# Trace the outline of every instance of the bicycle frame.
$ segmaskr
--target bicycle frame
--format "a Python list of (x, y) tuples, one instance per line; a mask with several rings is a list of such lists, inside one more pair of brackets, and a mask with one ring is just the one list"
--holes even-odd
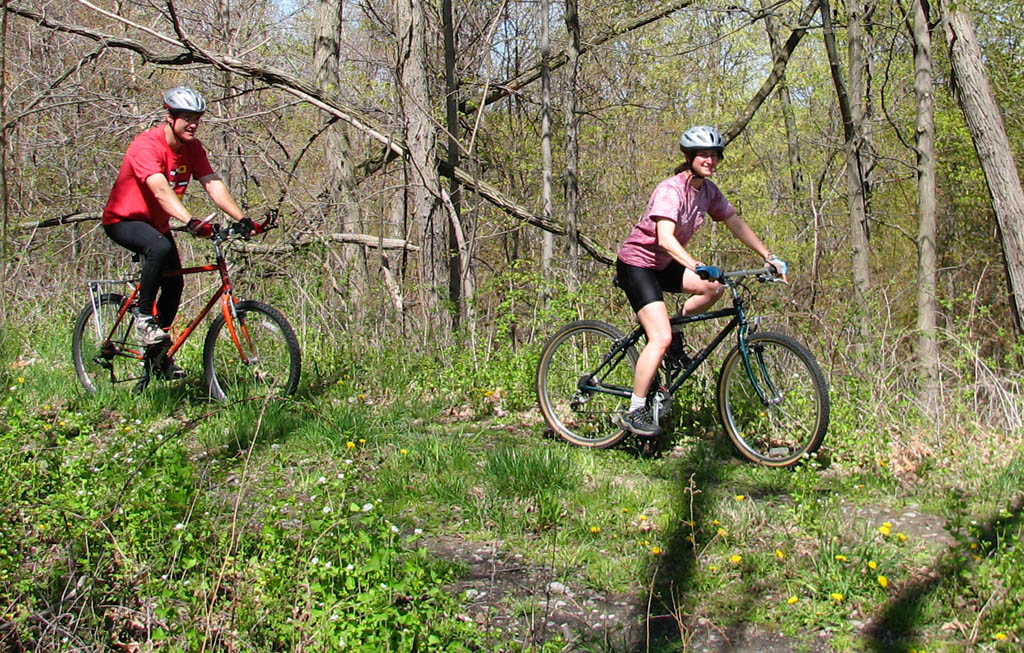
[[(737, 343), (747, 373), (761, 401), (767, 405), (779, 402), (779, 393), (772, 383), (763, 360), (757, 355), (757, 366), (770, 391), (767, 395), (754, 371), (750, 350), (747, 345), (746, 336), (750, 330), (750, 324), (746, 312), (746, 301), (740, 292), (741, 283), (728, 277), (742, 277), (764, 272), (762, 270), (750, 270), (729, 273), (723, 282), (731, 290), (733, 306), (691, 316), (676, 315), (670, 318), (670, 325), (683, 325), (712, 320), (731, 318), (712, 340), (691, 359), (688, 366), (676, 374), (664, 369), (667, 376), (665, 389), (671, 397), (681, 386), (711, 354), (733, 331), (737, 331)], [(615, 343), (596, 370), (582, 377), (578, 383), (578, 389), (583, 393), (598, 392), (628, 398), (634, 389), (612, 384), (605, 384), (598, 379), (602, 371), (619, 363), (629, 348), (635, 346), (645, 334), (644, 327), (637, 325), (627, 336)]]
[[(215, 236), (213, 242), (215, 253), (215, 263), (178, 269), (165, 272), (163, 278), (182, 276), (211, 272), (219, 272), (221, 284), (199, 312), (180, 332), (166, 351), (165, 355), (172, 356), (177, 352), (218, 301), (221, 305), (221, 310), (232, 341), (245, 364), (252, 362), (247, 355), (235, 326), (236, 322), (235, 300), (222, 244), (225, 239), (220, 239)], [(118, 281), (93, 281), (89, 283), (90, 299), (93, 305), (93, 312), (98, 336), (105, 347), (111, 342), (118, 328), (139, 292), (139, 283), (132, 278)], [(100, 286), (122, 283), (131, 285), (132, 289), (120, 308), (114, 323), (107, 330), (100, 322), (100, 313), (99, 306), (101, 295)], [(111, 353), (143, 360), (146, 352), (130, 348), (124, 348)], [(248, 334), (242, 324), (241, 338), (248, 342)]]

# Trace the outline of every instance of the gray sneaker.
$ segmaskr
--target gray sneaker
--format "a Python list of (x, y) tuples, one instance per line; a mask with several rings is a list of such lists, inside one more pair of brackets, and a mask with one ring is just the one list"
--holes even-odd
[(653, 417), (649, 408), (645, 406), (619, 416), (618, 421), (619, 426), (637, 435), (651, 437), (660, 435), (664, 432), (659, 425), (654, 422)]
[(157, 344), (170, 339), (170, 335), (159, 326), (151, 316), (137, 316), (135, 325), (136, 335), (140, 345), (145, 346), (149, 346)]

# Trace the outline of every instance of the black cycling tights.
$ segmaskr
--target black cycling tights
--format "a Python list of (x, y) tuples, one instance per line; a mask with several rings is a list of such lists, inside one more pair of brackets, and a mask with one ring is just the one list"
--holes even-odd
[(156, 303), (159, 325), (165, 329), (169, 327), (176, 315), (182, 294), (184, 282), (182, 276), (162, 277), (163, 271), (181, 268), (180, 256), (171, 233), (161, 234), (149, 224), (143, 222), (126, 220), (110, 225), (104, 225), (105, 232), (116, 243), (142, 256), (142, 263), (138, 307), (141, 314), (151, 314), (158, 289), (161, 295)]

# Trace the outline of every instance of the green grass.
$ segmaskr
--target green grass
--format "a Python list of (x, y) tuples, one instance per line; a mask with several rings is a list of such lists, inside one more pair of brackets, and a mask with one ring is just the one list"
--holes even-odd
[[(77, 387), (63, 341), (8, 330), (0, 338), (0, 379), (6, 392), (0, 402), (0, 494), (6, 498), (0, 516), (0, 643), (9, 648), (64, 650), (95, 649), (142, 643), (175, 651), (219, 647), (335, 649), (341, 640), (356, 650), (494, 650), (520, 647), (464, 618), (463, 598), (444, 588), (463, 568), (432, 553), (424, 545), (443, 536), (495, 543), (567, 583), (626, 597), (644, 613), (670, 616), (685, 629), (654, 635), (652, 649), (675, 650), (702, 629), (752, 624), (790, 637), (798, 646), (839, 650), (1014, 650), (1024, 636), (1024, 557), (1020, 543), (1024, 458), (1019, 437), (975, 425), (928, 434), (910, 419), (873, 436), (850, 404), (866, 397), (863, 385), (840, 384), (833, 397), (837, 417), (821, 460), (794, 470), (770, 470), (739, 462), (713, 428), (713, 408), (691, 396), (665, 456), (648, 460), (627, 449), (591, 451), (545, 437), (529, 399), (529, 361), (534, 352), (409, 352), (398, 343), (365, 351), (351, 343), (331, 347), (302, 333), (307, 374), (294, 400), (219, 405), (205, 402), (194, 361), (184, 356), (192, 381), (154, 385), (142, 395), (87, 395)], [(950, 529), (953, 545), (937, 544), (910, 529), (909, 511)], [(515, 599), (494, 608), (535, 619), (541, 597)], [(917, 444), (917, 458), (909, 459), (892, 442)]]

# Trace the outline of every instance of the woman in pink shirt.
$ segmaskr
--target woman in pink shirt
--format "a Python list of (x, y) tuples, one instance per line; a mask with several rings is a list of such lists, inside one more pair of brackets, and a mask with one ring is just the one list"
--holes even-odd
[(683, 133), (679, 143), (686, 160), (676, 170), (674, 176), (661, 182), (653, 192), (644, 214), (618, 251), (617, 278), (646, 333), (647, 341), (637, 360), (630, 409), (618, 419), (622, 427), (638, 435), (655, 436), (662, 432), (646, 403), (648, 391), (672, 338), (671, 326), (663, 292), (692, 294), (683, 305), (683, 315), (699, 314), (712, 306), (722, 294), (723, 286), (716, 281), (700, 279), (695, 269), (703, 265), (684, 248), (707, 216), (724, 224), (736, 238), (775, 267), (785, 280), (787, 265), (774, 256), (741, 218), (710, 178), (723, 157), (724, 141), (715, 127), (695, 126)]

